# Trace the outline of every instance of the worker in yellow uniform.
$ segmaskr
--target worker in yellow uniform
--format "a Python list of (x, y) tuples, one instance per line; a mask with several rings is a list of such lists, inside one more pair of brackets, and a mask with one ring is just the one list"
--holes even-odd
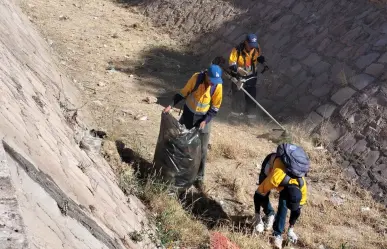
[(223, 84), (221, 68), (217, 65), (212, 64), (207, 70), (193, 74), (181, 91), (175, 95), (171, 104), (164, 109), (164, 112), (169, 112), (174, 105), (178, 104), (181, 100), (185, 99), (185, 103), (182, 115), (179, 121), (182, 124), (188, 129), (195, 127), (199, 128), (201, 132), (200, 133), (202, 157), (197, 177), (194, 184), (197, 188), (202, 189), (203, 184), (206, 160), (211, 127), (211, 121), (217, 114), (222, 102), (222, 82)]
[[(259, 177), (259, 186), (254, 195), (255, 217), (253, 222), (255, 231), (259, 233), (265, 230), (273, 229), (274, 243), (276, 249), (281, 249), (283, 240), (282, 235), (285, 229), (287, 212), (288, 208), (291, 212), (289, 223), (289, 227), (287, 235), (289, 240), (295, 243), (298, 237), (294, 231), (294, 226), (301, 213), (301, 207), (306, 204), (307, 198), (307, 189), (305, 177), (309, 169), (310, 165), (309, 158), (302, 148), (293, 144), (282, 144), (277, 147), (277, 152), (269, 154), (262, 163), (261, 171)], [(280, 192), (278, 208), (276, 216), (269, 199), (270, 191), (274, 189)], [(264, 219), (261, 218), (260, 213), (261, 206), (266, 216)]]
[[(246, 91), (255, 99), (256, 97), (256, 86), (258, 74), (258, 63), (263, 64), (266, 70), (265, 57), (261, 53), (261, 49), (258, 43), (258, 37), (254, 34), (248, 34), (243, 42), (232, 49), (229, 58), (229, 68), (232, 76), (238, 79), (249, 79), (243, 85)], [(256, 119), (256, 104), (244, 93), (240, 93), (238, 87), (233, 83), (231, 87), (232, 91), (232, 108), (231, 117), (233, 118), (238, 117), (241, 113), (245, 113), (249, 121), (252, 121)], [(244, 94), (244, 100), (240, 98)], [(245, 108), (242, 107), (244, 103)]]

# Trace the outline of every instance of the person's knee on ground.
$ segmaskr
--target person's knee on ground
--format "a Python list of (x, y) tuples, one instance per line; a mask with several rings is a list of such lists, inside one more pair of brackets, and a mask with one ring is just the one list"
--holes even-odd
[[(246, 101), (245, 111), (248, 123), (249, 122), (254, 122), (257, 118), (257, 107), (255, 102), (246, 94), (245, 95), (245, 103)], [(246, 91), (255, 99), (256, 99), (256, 86), (252, 86), (250, 87), (246, 87)]]

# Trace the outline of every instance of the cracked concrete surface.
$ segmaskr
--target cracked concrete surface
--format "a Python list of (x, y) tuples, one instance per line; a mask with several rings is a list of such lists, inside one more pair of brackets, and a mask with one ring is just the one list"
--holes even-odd
[[(32, 27), (28, 19), (12, 0), (2, 0), (0, 6), (0, 136), (3, 140), (5, 150), (0, 149), (1, 164), (0, 171), (0, 248), (69, 248), (73, 249), (98, 248), (156, 248), (149, 240), (138, 242), (131, 241), (128, 234), (133, 231), (138, 231), (148, 224), (145, 214), (145, 208), (139, 200), (132, 196), (128, 199), (117, 186), (115, 176), (106, 162), (98, 155), (89, 155), (80, 149), (74, 138), (74, 131), (65, 116), (69, 115), (61, 106), (75, 107), (80, 106), (78, 101), (79, 92), (61, 72), (51, 54), (49, 46)], [(77, 166), (84, 162), (90, 166), (83, 171)]]

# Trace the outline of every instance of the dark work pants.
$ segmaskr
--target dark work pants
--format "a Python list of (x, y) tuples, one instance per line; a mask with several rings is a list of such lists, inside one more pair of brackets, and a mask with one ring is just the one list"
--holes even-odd
[(197, 180), (202, 181), (204, 180), (204, 176), (206, 163), (207, 157), (208, 145), (209, 143), (210, 133), (208, 132), (205, 133), (203, 132), (200, 133), (201, 147), (201, 151), (202, 155), (197, 177)]
[[(285, 228), (286, 222), (287, 211), (288, 209), (286, 203), (286, 197), (283, 191), (281, 191), (280, 194), (278, 208), (273, 226), (273, 235), (275, 236), (283, 234)], [(270, 202), (269, 198), (270, 192), (265, 196), (263, 196), (255, 191), (254, 199), (255, 213), (260, 213), (260, 208), (262, 207), (264, 212), (266, 216), (272, 215), (276, 214)], [(301, 209), (295, 210), (297, 211), (292, 211), (290, 216), (289, 223), (291, 227), (295, 224), (301, 213)], [(262, 183), (266, 177), (264, 173), (264, 165), (263, 165), (260, 172), (259, 177), (258, 184)]]
[(243, 91), (242, 90), (238, 90), (237, 86), (233, 83), (232, 82), (231, 91), (232, 89), (231, 107), (231, 111), (239, 114), (244, 112), (245, 110), (245, 101), (244, 97), (245, 95)]
[[(245, 96), (245, 103), (246, 101), (245, 109), (245, 113), (248, 115), (254, 115), (257, 107), (254, 101), (246, 94), (244, 94)], [(248, 86), (244, 87), (247, 92), (255, 99), (256, 99), (256, 92), (257, 90), (255, 85), (253, 86)], [(256, 80), (255, 78), (254, 80)]]
[[(243, 112), (248, 115), (252, 115), (255, 113), (256, 109), (256, 105), (252, 99), (243, 92), (243, 90), (238, 90), (237, 86), (233, 83), (232, 84), (232, 101), (231, 106), (232, 112), (241, 113)], [(243, 87), (255, 100), (256, 98), (256, 90), (257, 92), (256, 86), (256, 82), (257, 80), (258, 79), (254, 78), (244, 83)]]
[[(285, 197), (282, 191), (281, 191), (279, 199), (278, 209), (277, 212), (273, 226), (273, 235), (275, 236), (282, 235), (285, 229), (286, 223), (287, 210), (288, 210)], [(301, 213), (301, 209), (299, 209), (295, 211), (291, 211), (291, 213), (289, 221), (290, 226), (292, 226), (295, 224)]]
[(261, 206), (266, 216), (274, 215), (275, 213), (275, 212), (270, 202), (269, 198), (270, 192), (265, 195), (267, 196), (263, 196), (261, 195), (257, 192), (255, 192), (254, 197), (255, 214), (260, 214)]

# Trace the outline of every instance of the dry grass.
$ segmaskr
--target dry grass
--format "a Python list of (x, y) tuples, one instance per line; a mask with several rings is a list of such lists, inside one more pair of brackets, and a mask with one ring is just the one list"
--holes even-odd
[(211, 136), (211, 148), (208, 157), (210, 162), (218, 159), (221, 157), (228, 159), (238, 160), (245, 159), (253, 159), (257, 157), (262, 152), (267, 148), (267, 141), (263, 142), (263, 144), (261, 140), (257, 140), (256, 135), (251, 133), (255, 132), (249, 127), (230, 127), (226, 124), (221, 123), (217, 123), (213, 125)]
[(223, 233), (226, 236), (233, 242), (238, 245), (241, 249), (268, 249), (273, 247), (269, 246), (270, 240), (269, 236), (256, 236), (252, 235), (248, 232), (234, 231), (228, 227), (222, 227), (224, 228), (219, 228), (219, 232)]
[(157, 182), (152, 178), (140, 181), (136, 176), (132, 166), (121, 161), (114, 142), (110, 141), (104, 141), (103, 154), (117, 174), (119, 186), (123, 192), (129, 195), (133, 194), (137, 196), (146, 204), (150, 211), (157, 229), (157, 240), (166, 247), (175, 246), (183, 246), (187, 248), (196, 248), (197, 245), (204, 245), (208, 243), (209, 239), (209, 233), (206, 227), (187, 212), (183, 208), (180, 202), (172, 196), (168, 195), (168, 187)]
[(144, 188), (143, 193), (143, 200), (145, 200), (154, 216), (158, 230), (159, 238), (164, 246), (168, 247), (173, 246), (177, 246), (189, 248), (197, 248), (204, 247), (209, 241), (209, 233), (206, 227), (199, 221), (183, 209), (182, 205), (174, 198), (168, 195), (164, 188), (150, 181), (149, 181)]
[[(345, 244), (349, 248), (387, 248), (387, 241), (386, 208), (374, 201), (368, 192), (362, 189), (355, 183), (348, 181), (337, 165), (332, 155), (321, 146), (317, 147), (314, 141), (304, 132), (304, 128), (300, 125), (289, 126), (292, 142), (303, 147), (311, 159), (312, 167), (308, 179), (308, 203), (303, 209), (302, 215), (296, 227), (301, 239), (298, 244), (301, 248), (317, 248), (320, 244), (328, 248), (339, 248)], [(218, 179), (217, 183), (233, 192), (235, 199), (244, 202), (253, 202), (251, 193), (254, 177), (247, 177), (245, 173), (247, 169), (245, 165), (237, 167), (234, 159), (233, 166), (219, 164), (215, 175)], [(258, 237), (231, 227), (224, 227), (219, 229), (242, 248), (265, 248), (269, 241), (268, 235)], [(234, 151), (242, 150), (235, 141), (235, 133), (228, 133), (234, 135), (220, 140), (221, 148), (230, 148)], [(275, 145), (271, 144), (272, 148), (267, 150), (257, 149), (261, 144), (251, 144), (247, 150), (253, 149), (256, 153), (251, 158), (259, 158), (259, 162), (270, 152), (275, 149)], [(335, 204), (334, 197), (342, 200), (342, 204)], [(257, 177), (259, 168), (250, 167), (250, 170), (254, 170)], [(272, 195), (273, 206), (276, 207), (275, 195)], [(214, 157), (213, 160), (217, 160), (223, 154), (217, 153), (218, 158)], [(370, 211), (361, 210), (368, 207)], [(214, 144), (218, 141), (214, 139)]]

